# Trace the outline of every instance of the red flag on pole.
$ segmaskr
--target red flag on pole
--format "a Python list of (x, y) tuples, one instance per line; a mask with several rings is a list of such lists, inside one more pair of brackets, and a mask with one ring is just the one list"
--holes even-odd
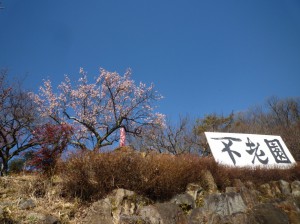
[(120, 130), (120, 147), (126, 146), (125, 145), (126, 137), (126, 133), (124, 127), (121, 127)]

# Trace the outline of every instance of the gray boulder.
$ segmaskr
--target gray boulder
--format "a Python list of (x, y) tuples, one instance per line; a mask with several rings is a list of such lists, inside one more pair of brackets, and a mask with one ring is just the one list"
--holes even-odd
[(195, 208), (196, 206), (195, 199), (189, 194), (185, 193), (183, 194), (179, 194), (172, 198), (170, 202), (175, 204), (179, 206), (183, 211), (187, 213), (191, 210)]
[(289, 183), (289, 182), (282, 180), (279, 181), (279, 186), (282, 194), (286, 195), (290, 195), (291, 193), (291, 187)]
[(300, 197), (300, 181), (293, 181), (291, 184), (292, 195), (295, 197)]
[(228, 192), (230, 193), (216, 194), (208, 195), (204, 201), (204, 206), (199, 208), (195, 208), (191, 213), (189, 217), (189, 224), (204, 224), (209, 223), (207, 224), (228, 223), (245, 223), (240, 220), (247, 220), (247, 216), (245, 213), (247, 208), (240, 194), (235, 192)]
[(210, 195), (206, 198), (204, 208), (210, 213), (215, 213), (220, 215), (223, 216), (234, 214), (234, 213), (245, 212), (247, 208), (240, 194), (238, 193), (225, 193), (223, 194), (214, 194)]
[(109, 198), (112, 208), (112, 212), (111, 212), (114, 222), (117, 223), (121, 220), (121, 217), (132, 216), (136, 215), (137, 214), (137, 210), (146, 205), (150, 204), (151, 201), (149, 199), (136, 194), (135, 192), (123, 189), (116, 189), (110, 194), (108, 198)]
[(19, 208), (22, 210), (30, 209), (36, 207), (36, 202), (32, 199), (22, 199), (19, 205)]
[(243, 200), (243, 201), (248, 208), (251, 208), (255, 206), (258, 202), (258, 196), (260, 193), (254, 189), (249, 189), (246, 187), (242, 187), (239, 192)]
[(251, 216), (253, 217), (254, 221), (253, 223), (258, 224), (287, 224), (291, 223), (289, 221), (288, 215), (285, 213), (280, 209), (274, 205), (270, 203), (266, 203), (264, 204), (260, 204), (254, 207), (252, 211)]
[(139, 214), (140, 216), (144, 221), (145, 222), (153, 224), (188, 224), (187, 219), (182, 210), (176, 204), (172, 203), (159, 203), (152, 205), (146, 206), (140, 209)]
[(93, 203), (90, 207), (85, 219), (84, 218), (83, 223), (96, 224), (114, 224), (113, 219), (111, 214), (112, 212), (112, 206), (109, 199), (108, 198), (104, 198), (106, 199), (103, 199)]
[(128, 223), (132, 222), (139, 217), (135, 217), (138, 209), (150, 203), (150, 200), (141, 196), (137, 195), (135, 192), (123, 189), (116, 189), (104, 199), (98, 201), (94, 203), (89, 207), (86, 218), (84, 219), (84, 223), (98, 224), (99, 223), (107, 224), (120, 223)]

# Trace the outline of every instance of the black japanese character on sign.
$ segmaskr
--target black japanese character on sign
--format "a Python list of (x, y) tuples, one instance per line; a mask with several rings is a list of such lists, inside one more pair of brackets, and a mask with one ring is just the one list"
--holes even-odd
[(235, 166), (236, 163), (235, 159), (233, 154), (234, 154), (239, 157), (241, 157), (241, 154), (238, 152), (230, 149), (230, 148), (233, 144), (233, 141), (240, 141), (238, 142), (242, 141), (241, 139), (229, 137), (225, 137), (221, 138), (213, 138), (211, 139), (218, 140), (228, 140), (228, 143), (227, 143), (224, 141), (222, 141), (223, 145), (225, 146), (222, 150), (222, 152), (228, 152), (229, 155)]
[(256, 146), (249, 138), (247, 138), (248, 142), (247, 141), (246, 146), (250, 148), (251, 149), (245, 151), (247, 152), (251, 155), (253, 155), (254, 152), (254, 158), (253, 156), (252, 164), (254, 164), (255, 160), (256, 157), (259, 161), (261, 163), (265, 165), (268, 164), (268, 157), (265, 159), (264, 160), (259, 157), (261, 157), (265, 156), (265, 152), (261, 150), (260, 151), (259, 155), (258, 153), (258, 149), (260, 145), (258, 142)]
[(278, 163), (291, 163), (291, 162), (284, 151), (284, 150), (280, 143), (278, 139), (270, 140), (264, 139), (265, 142), (269, 148), (277, 164)]

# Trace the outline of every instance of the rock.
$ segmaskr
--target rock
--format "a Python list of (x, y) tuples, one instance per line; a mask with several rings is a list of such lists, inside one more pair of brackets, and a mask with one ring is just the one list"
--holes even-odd
[(290, 198), (289, 199), (276, 203), (275, 205), (287, 214), (289, 218), (290, 222), (290, 223), (294, 223), (296, 224), (300, 223), (300, 209), (297, 205), (295, 201)]
[(202, 180), (204, 183), (206, 189), (208, 193), (214, 193), (218, 192), (218, 189), (213, 177), (213, 176), (209, 170), (206, 170), (202, 172)]
[(291, 184), (292, 195), (295, 197), (300, 197), (300, 181), (293, 181)]
[(59, 219), (57, 217), (50, 215), (46, 215), (44, 220), (43, 223), (44, 224), (60, 224), (61, 223)]
[(215, 213), (209, 214), (208, 214), (206, 210), (202, 208), (197, 208), (192, 211), (192, 212), (189, 218), (189, 224), (232, 224), (238, 223), (241, 224), (254, 224), (254, 223), (246, 213), (235, 213), (230, 215), (224, 216)]
[(50, 215), (45, 215), (40, 213), (32, 212), (26, 216), (26, 218), (30, 223), (34, 223), (49, 224), (59, 224), (61, 223), (59, 219), (57, 217)]
[(172, 203), (159, 203), (152, 205), (146, 206), (140, 209), (139, 214), (145, 223), (146, 222), (153, 224), (186, 224), (188, 223), (186, 218), (183, 212), (176, 204)]
[(209, 195), (205, 200), (205, 208), (208, 212), (209, 213), (215, 213), (220, 215), (223, 216), (229, 215), (240, 212), (245, 212), (247, 208), (240, 194), (238, 193), (226, 193), (222, 194), (217, 194)]
[(221, 216), (217, 214), (213, 214), (210, 218), (208, 223), (211, 224), (237, 224), (235, 223), (242, 224), (255, 224), (249, 217), (247, 214), (243, 213), (236, 213), (231, 215), (225, 216)]
[(150, 200), (146, 198), (136, 194), (135, 192), (123, 189), (116, 189), (108, 197), (111, 203), (112, 207), (112, 215), (114, 222), (119, 222), (120, 218), (120, 216), (129, 215), (134, 215), (138, 212), (136, 211), (143, 206), (147, 205), (151, 202)]
[(270, 203), (266, 203), (264, 204), (260, 204), (255, 206), (252, 210), (251, 215), (255, 221), (254, 223), (261, 224), (289, 224), (289, 219), (287, 214), (283, 212), (283, 211), (272, 204)]
[(152, 224), (149, 221), (145, 220), (141, 217), (136, 215), (122, 215), (121, 214), (119, 223), (122, 224)]
[(22, 211), (23, 210), (30, 209), (36, 207), (36, 204), (34, 200), (32, 199), (24, 199), (20, 202), (19, 207)]
[(272, 192), (274, 196), (277, 196), (281, 194), (281, 191), (280, 190), (278, 181), (271, 181), (269, 184)]
[(290, 224), (299, 224), (300, 222), (300, 213), (298, 212), (294, 212), (294, 211), (290, 213), (289, 216)]
[(173, 203), (174, 203), (180, 207), (183, 211), (183, 212), (188, 213), (188, 212), (196, 207), (196, 204), (194, 199), (190, 194), (184, 193), (185, 194), (180, 194), (173, 197), (170, 202)]
[(115, 220), (119, 220), (119, 217), (121, 213), (127, 215), (134, 214), (135, 210), (136, 210), (136, 206), (134, 198), (135, 193), (132, 191), (127, 190), (123, 189), (117, 189), (113, 191), (109, 196), (112, 206), (112, 213)]
[(161, 216), (164, 224), (183, 224), (187, 223), (187, 220), (182, 210), (176, 205), (172, 203), (160, 203), (162, 204), (157, 204), (155, 205), (159, 212), (159, 213)]
[(148, 222), (152, 224), (159, 224), (163, 223), (161, 215), (159, 213), (158, 208), (153, 205), (148, 205), (150, 206), (146, 206), (140, 209), (138, 213), (141, 218), (146, 222)]
[(89, 208), (88, 212), (85, 219), (84, 218), (83, 223), (96, 224), (102, 224), (100, 223), (107, 224), (114, 224), (113, 219), (111, 214), (112, 212), (112, 206), (109, 199), (108, 198), (104, 198), (106, 199), (103, 199), (93, 203)]
[(251, 208), (255, 206), (258, 202), (258, 198), (259, 192), (253, 189), (252, 190), (245, 187), (242, 187), (240, 190), (240, 194), (243, 200), (243, 201), (248, 208)]
[(137, 210), (143, 206), (149, 204), (150, 200), (144, 197), (137, 195), (135, 192), (124, 189), (116, 189), (104, 199), (98, 201), (92, 204), (88, 210), (87, 216), (84, 220), (85, 223), (103, 223), (107, 224), (114, 223), (120, 223), (122, 218), (128, 220), (128, 217), (133, 216), (133, 217), (137, 214)]
[(13, 202), (9, 201), (3, 201), (5, 202), (0, 202), (0, 206), (5, 207), (9, 206), (13, 206)]
[(199, 208), (195, 208), (191, 213), (189, 217), (189, 224), (202, 224), (207, 223), (211, 224), (216, 223), (214, 224), (225, 223), (244, 223), (239, 220), (246, 220), (247, 218), (246, 212), (247, 208), (240, 194), (235, 192), (229, 192), (231, 193), (216, 194), (208, 195), (205, 199), (203, 207)]
[(236, 213), (228, 216), (222, 217), (220, 218), (222, 218), (220, 223), (225, 224), (231, 223), (234, 224), (238, 223), (241, 224), (254, 224), (253, 220), (247, 215), (249, 214), (243, 213)]
[(192, 224), (207, 224), (210, 217), (210, 213), (209, 215), (208, 212), (203, 208), (197, 208), (193, 209), (189, 217), (189, 222), (187, 223)]
[(196, 200), (199, 194), (203, 192), (204, 190), (200, 183), (191, 183), (187, 185), (186, 190), (185, 192), (193, 197), (194, 200)]
[(269, 184), (267, 183), (260, 185), (259, 188), (260, 191), (265, 198), (270, 198), (274, 196), (274, 195)]
[(206, 193), (203, 188), (201, 184), (199, 183), (191, 183), (187, 185), (186, 189), (186, 193), (192, 196), (195, 202), (195, 206), (198, 207), (199, 207), (203, 206), (205, 193)]
[(282, 194), (286, 195), (290, 195), (291, 193), (291, 189), (290, 185), (287, 181), (281, 180), (279, 180), (279, 186)]

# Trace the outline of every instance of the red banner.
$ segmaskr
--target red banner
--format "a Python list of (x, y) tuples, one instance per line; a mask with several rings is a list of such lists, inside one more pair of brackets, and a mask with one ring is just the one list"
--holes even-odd
[(126, 137), (126, 133), (124, 128), (122, 126), (120, 129), (120, 147), (126, 146), (125, 145)]

